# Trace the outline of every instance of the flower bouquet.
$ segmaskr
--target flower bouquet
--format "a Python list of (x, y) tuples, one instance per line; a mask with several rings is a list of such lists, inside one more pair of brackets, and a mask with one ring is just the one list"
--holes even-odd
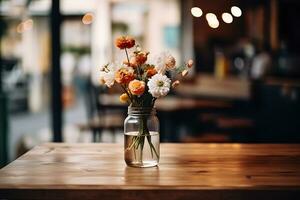
[(125, 161), (129, 166), (144, 167), (154, 166), (158, 164), (159, 156), (159, 122), (155, 115), (154, 105), (157, 99), (167, 95), (172, 87), (174, 88), (180, 84), (179, 80), (172, 81), (168, 75), (170, 70), (185, 77), (194, 62), (190, 60), (182, 66), (176, 66), (176, 60), (170, 53), (164, 52), (157, 56), (152, 62), (148, 62), (149, 53), (142, 50), (132, 37), (126, 36), (120, 36), (115, 41), (115, 46), (124, 51), (126, 58), (122, 64), (109, 63), (101, 67), (100, 71), (100, 83), (104, 84), (108, 87), (112, 87), (115, 83), (119, 84), (124, 92), (120, 97), (120, 101), (129, 105), (128, 113), (129, 115), (126, 119), (124, 124), (125, 144), (124, 148), (125, 154)]

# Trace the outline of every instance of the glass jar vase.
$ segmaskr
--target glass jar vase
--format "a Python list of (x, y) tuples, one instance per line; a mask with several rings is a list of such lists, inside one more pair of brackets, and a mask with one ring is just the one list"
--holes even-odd
[(152, 167), (158, 165), (160, 153), (160, 146), (159, 125), (159, 121), (157, 117), (155, 108), (149, 107), (128, 107), (128, 116), (124, 122), (124, 158), (127, 165), (133, 167)]

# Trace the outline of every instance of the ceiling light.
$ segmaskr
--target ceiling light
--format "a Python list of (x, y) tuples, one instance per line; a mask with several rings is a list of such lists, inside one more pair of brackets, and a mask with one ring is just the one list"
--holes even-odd
[(217, 19), (216, 21), (210, 22), (208, 22), (208, 24), (211, 28), (215, 29), (219, 27), (219, 22)]
[(233, 18), (231, 14), (227, 13), (223, 13), (222, 16), (222, 18), (224, 22), (229, 24), (233, 22)]
[(242, 12), (240, 8), (236, 6), (232, 6), (234, 7), (231, 7), (231, 11), (232, 15), (236, 17), (240, 17), (242, 14)]
[(216, 15), (213, 13), (207, 13), (206, 15), (206, 19), (208, 23), (208, 24), (211, 28), (215, 28), (214, 29), (219, 27), (219, 20), (218, 20)]
[(213, 13), (207, 13), (206, 16), (206, 20), (209, 21), (213, 21), (217, 20), (217, 18), (215, 14)]
[(198, 7), (195, 7), (191, 8), (191, 14), (195, 17), (201, 17), (203, 13), (201, 9)]

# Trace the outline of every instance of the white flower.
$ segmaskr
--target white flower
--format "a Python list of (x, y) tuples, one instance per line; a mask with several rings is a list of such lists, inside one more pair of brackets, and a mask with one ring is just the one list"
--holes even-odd
[(108, 66), (108, 70), (111, 71), (116, 72), (117, 70), (121, 68), (122, 64), (120, 62), (116, 63), (118, 62), (112, 62), (114, 63), (110, 63)]
[(108, 65), (105, 65), (99, 69), (101, 70), (100, 74), (100, 83), (104, 83), (108, 87), (112, 87), (115, 81), (115, 72), (120, 68), (119, 65), (117, 65), (113, 63), (112, 63)]
[(167, 95), (170, 89), (170, 85), (171, 81), (166, 75), (158, 74), (157, 74), (153, 76), (152, 77), (148, 82), (147, 85), (149, 89), (149, 93), (154, 97), (157, 98), (162, 97)]
[(110, 71), (106, 73), (104, 73), (103, 78), (104, 81), (107, 86), (108, 87), (112, 87), (115, 81), (115, 73), (114, 71)]
[(156, 71), (160, 74), (166, 74), (164, 73), (168, 70), (174, 69), (175, 67), (176, 61), (174, 57), (168, 52), (162, 52), (161, 54), (156, 57), (155, 67)]

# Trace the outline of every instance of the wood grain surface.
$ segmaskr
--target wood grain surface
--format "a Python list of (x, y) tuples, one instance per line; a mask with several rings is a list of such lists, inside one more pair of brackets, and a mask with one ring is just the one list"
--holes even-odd
[(151, 168), (131, 168), (126, 166), (123, 160), (123, 145), (117, 144), (81, 144), (49, 143), (36, 147), (13, 162), (0, 170), (0, 199), (144, 199), (253, 199), (300, 199), (300, 144), (161, 144), (161, 159), (159, 167)]

